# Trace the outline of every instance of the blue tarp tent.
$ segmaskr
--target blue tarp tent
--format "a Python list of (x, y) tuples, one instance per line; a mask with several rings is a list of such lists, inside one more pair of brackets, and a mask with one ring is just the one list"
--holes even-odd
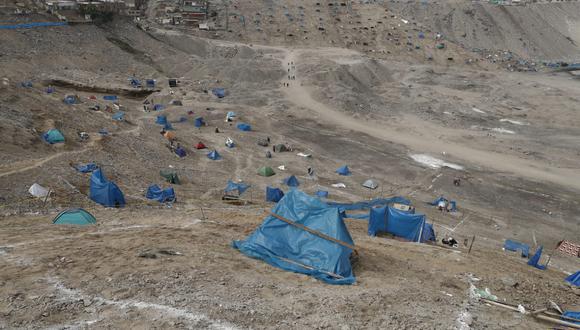
[(124, 117), (125, 113), (121, 111), (118, 112), (112, 115), (112, 119), (118, 121), (123, 121), (124, 119)]
[(283, 180), (283, 183), (290, 187), (298, 187), (300, 184), (297, 178), (293, 175), (291, 175)]
[(164, 109), (164, 106), (161, 104), (155, 104), (153, 108), (154, 111), (160, 111)]
[(196, 118), (195, 119), (194, 126), (199, 128), (200, 127), (204, 126), (205, 124), (204, 119), (202, 117), (198, 117)]
[(225, 89), (223, 88), (214, 88), (213, 87), (212, 92), (216, 97), (220, 98), (224, 98), (225, 96)]
[(250, 185), (240, 182), (241, 183), (236, 183), (230, 180), (228, 180), (226, 188), (223, 190), (227, 193), (233, 192), (237, 191), (238, 196), (242, 195), (246, 190), (250, 188)]
[(207, 154), (207, 156), (208, 158), (213, 160), (217, 160), (221, 159), (221, 155), (215, 150)]
[(186, 156), (186, 152), (184, 148), (180, 146), (175, 149), (175, 154), (181, 158), (185, 157)]
[(149, 186), (145, 195), (147, 199), (156, 200), (162, 203), (167, 202), (171, 202), (175, 201), (175, 195), (174, 188), (170, 187), (166, 189), (161, 189), (158, 185), (154, 184), (154, 185)]
[(149, 88), (155, 88), (156, 82), (154, 79), (146, 79), (146, 87)]
[(347, 176), (351, 174), (351, 173), (347, 165), (345, 165), (336, 170), (336, 174), (337, 173), (340, 175)]
[(69, 104), (77, 104), (78, 102), (78, 98), (74, 95), (68, 95), (63, 99), (64, 103)]
[(164, 115), (160, 115), (162, 116), (157, 116), (156, 121), (155, 123), (158, 124), (162, 125), (166, 125), (167, 123), (167, 117)]
[(163, 128), (165, 131), (174, 130), (173, 126), (170, 124), (172, 123), (166, 122)]
[(529, 246), (526, 244), (511, 240), (507, 239), (506, 238), (504, 245), (504, 249), (509, 251), (513, 251), (518, 252), (516, 251), (521, 251), (521, 256), (527, 258), (529, 255)]
[(94, 171), (99, 167), (94, 163), (89, 163), (85, 165), (78, 165), (75, 167), (77, 171), (81, 172), (82, 173), (89, 173)]
[(101, 169), (97, 169), (97, 170), (93, 172), (90, 182), (90, 198), (97, 203), (107, 207), (123, 207), (125, 204), (125, 200), (123, 194), (119, 188), (116, 184), (107, 180), (103, 173)]
[(132, 87), (140, 87), (142, 86), (140, 81), (137, 79), (133, 77), (134, 78), (130, 78), (130, 83)]
[(269, 187), (266, 187), (266, 201), (271, 202), (279, 202), (284, 196), (284, 192), (280, 189), (271, 187), (267, 186)]
[(543, 246), (540, 246), (536, 251), (535, 253), (530, 259), (527, 264), (541, 270), (545, 270), (547, 266), (548, 265), (540, 265), (539, 262), (542, 254), (543, 248)]
[(580, 312), (568, 311), (564, 311), (564, 314), (563, 312), (562, 317), (569, 318), (576, 320), (578, 321), (567, 320), (569, 319), (562, 319), (565, 320), (567, 322), (578, 324), (580, 324)]
[(449, 204), (450, 206), (449, 210), (452, 212), (458, 211), (457, 210), (457, 205), (456, 201), (451, 201), (442, 196), (441, 196), (432, 202), (428, 203), (428, 204), (435, 206), (436, 206), (442, 201)]
[(318, 197), (323, 198), (327, 198), (329, 194), (328, 191), (325, 191), (319, 190), (317, 191), (316, 191), (315, 195)]
[(245, 123), (238, 123), (237, 126), (238, 129), (242, 131), (251, 131), (252, 129), (250, 125)]
[[(300, 190), (291, 190), (273, 207), (272, 212), (296, 224), (292, 225), (273, 216), (267, 216), (263, 223), (248, 237), (242, 241), (234, 241), (233, 246), (249, 257), (260, 259), (276, 267), (289, 271), (310, 275), (318, 279), (331, 284), (351, 284), (356, 281), (351, 267), (350, 258), (354, 244), (346, 226), (337, 208), (330, 207), (316, 198), (309, 196)], [(320, 233), (338, 241), (338, 243), (320, 236)], [(298, 226), (298, 224), (316, 232), (312, 233)]]
[(565, 281), (566, 281), (573, 285), (580, 287), (580, 271), (575, 272), (577, 273), (572, 274), (565, 279)]
[(423, 242), (431, 240), (435, 241), (435, 234), (432, 225), (427, 224), (425, 215), (419, 214), (413, 214), (395, 209), (388, 206), (371, 208), (369, 217), (368, 234), (372, 237), (381, 232), (385, 232), (414, 242)]
[(45, 133), (43, 134), (43, 138), (46, 142), (50, 144), (61, 143), (65, 142), (65, 138), (64, 137), (60, 131), (56, 129), (50, 129)]
[(109, 101), (117, 101), (118, 99), (119, 98), (115, 95), (106, 95), (102, 97), (104, 98), (102, 99)]

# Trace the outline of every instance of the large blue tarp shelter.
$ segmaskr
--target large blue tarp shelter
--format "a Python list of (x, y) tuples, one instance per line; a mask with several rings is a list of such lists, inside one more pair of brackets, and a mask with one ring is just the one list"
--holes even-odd
[(161, 116), (157, 116), (156, 120), (156, 124), (165, 125), (167, 124), (167, 117), (164, 115), (159, 115)]
[(87, 163), (89, 164), (81, 165), (80, 164), (75, 167), (77, 171), (81, 172), (82, 173), (89, 173), (94, 171), (99, 167), (94, 163)]
[(580, 271), (575, 272), (577, 273), (572, 274), (565, 279), (565, 281), (573, 285), (580, 287)]
[(61, 132), (57, 129), (50, 129), (45, 133), (43, 134), (43, 138), (46, 142), (50, 144), (61, 143), (65, 142), (65, 139)]
[(504, 249), (509, 251), (513, 251), (518, 252), (516, 251), (521, 251), (521, 256), (527, 258), (529, 255), (529, 251), (530, 247), (526, 244), (519, 242), (507, 239), (506, 238), (504, 245)]
[(104, 98), (103, 99), (107, 101), (117, 101), (118, 99), (119, 98), (115, 95), (106, 95), (102, 97)]
[(238, 129), (242, 131), (251, 131), (252, 129), (250, 125), (245, 123), (238, 123), (237, 126)]
[(175, 201), (175, 193), (173, 188), (171, 187), (164, 189), (160, 188), (158, 185), (154, 184), (154, 185), (149, 186), (146, 193), (146, 197), (147, 199), (156, 200), (162, 203), (167, 202), (171, 202)]
[(125, 205), (125, 201), (124, 196), (122, 192), (116, 184), (112, 182), (107, 180), (103, 173), (101, 169), (97, 169), (97, 170), (93, 172), (90, 182), (90, 198), (97, 203), (107, 207), (122, 207)]
[(535, 253), (530, 259), (527, 264), (541, 270), (545, 270), (547, 267), (547, 265), (540, 265), (539, 262), (542, 254), (543, 248), (543, 246), (540, 246), (536, 251)]
[(215, 150), (211, 151), (211, 152), (207, 154), (207, 157), (212, 160), (217, 160), (221, 159), (221, 155)]
[(351, 172), (347, 165), (344, 165), (337, 169), (336, 172), (337, 173), (340, 175), (346, 176), (351, 175)]
[(374, 236), (382, 232), (391, 234), (397, 237), (400, 237), (410, 241), (418, 242), (435, 241), (435, 234), (432, 226), (426, 222), (426, 216), (422, 214), (414, 214), (398, 210), (388, 206), (371, 208), (369, 217), (368, 232), (369, 236)]
[(225, 89), (223, 88), (214, 88), (213, 87), (212, 92), (216, 97), (220, 98), (224, 98), (225, 96)]
[(580, 312), (570, 311), (564, 311), (564, 314), (563, 312), (562, 317), (569, 318), (576, 320), (577, 321), (574, 321), (566, 319), (564, 320), (567, 322), (578, 324), (580, 324)]
[(281, 189), (277, 188), (269, 187), (270, 186), (266, 187), (266, 201), (271, 202), (278, 202), (284, 197), (284, 193)]
[[(352, 239), (338, 209), (327, 205), (316, 198), (310, 196), (301, 191), (295, 189), (290, 191), (273, 207), (271, 212), (291, 222), (287, 223), (271, 215), (267, 216), (262, 224), (248, 237), (242, 241), (234, 241), (233, 246), (249, 257), (260, 259), (274, 266), (285, 270), (310, 275), (329, 284), (351, 284), (356, 281), (351, 267), (350, 258), (354, 244)], [(321, 235), (325, 235), (339, 242), (333, 241)], [(310, 232), (299, 226), (303, 226), (314, 232)]]
[(197, 117), (194, 122), (194, 126), (199, 128), (200, 127), (204, 126), (205, 124), (204, 119), (201, 117)]
[(290, 187), (298, 187), (300, 184), (297, 178), (293, 175), (291, 175), (283, 180), (283, 183)]
[(156, 82), (154, 79), (146, 79), (146, 87), (149, 88), (155, 88)]
[(250, 188), (250, 185), (246, 184), (242, 182), (238, 183), (236, 183), (230, 180), (228, 180), (226, 187), (224, 190), (227, 193), (235, 192), (237, 191), (238, 196), (242, 195), (246, 190)]

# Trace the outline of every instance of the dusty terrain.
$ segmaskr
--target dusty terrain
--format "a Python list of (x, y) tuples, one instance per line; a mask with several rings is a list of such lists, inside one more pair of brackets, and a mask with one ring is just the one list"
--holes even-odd
[[(420, 47), (413, 51), (387, 38), (388, 27), (364, 47), (360, 31), (341, 35), (335, 14), (323, 0), (324, 11), (317, 12), (314, 4), (303, 4), (305, 18), (315, 21), (319, 15), (335, 23), (322, 35), (308, 34), (308, 40), (245, 28), (245, 32), (191, 33), (147, 23), (142, 29), (120, 18), (103, 26), (85, 25), (23, 30), (1, 30), (0, 39), (0, 133), (4, 142), (0, 148), (0, 328), (310, 328), (545, 329), (548, 325), (522, 315), (484, 305), (470, 297), (470, 285), (489, 289), (503, 301), (533, 309), (542, 308), (551, 300), (570, 310), (580, 310), (580, 293), (566, 285), (562, 278), (580, 268), (578, 258), (567, 257), (552, 250), (561, 239), (577, 241), (580, 236), (580, 177), (579, 82), (565, 73), (513, 72), (469, 49), (487, 40), (501, 40), (490, 33), (472, 40), (468, 48), (435, 22), (423, 19), (414, 3), (356, 5), (342, 14), (389, 27), (403, 39), (424, 30), (426, 39), (412, 38)], [(271, 205), (263, 201), (265, 186), (281, 186), (281, 180), (292, 173), (298, 177), (303, 191), (329, 190), (332, 200), (355, 201), (382, 196), (405, 195), (434, 223), (439, 240), (449, 234), (461, 242), (459, 249), (367, 237), (366, 221), (346, 220), (361, 256), (354, 269), (358, 282), (352, 286), (330, 286), (301, 275), (284, 272), (242, 255), (231, 247), (231, 240), (244, 238), (258, 226)], [(95, 160), (126, 195), (128, 207), (117, 210), (105, 209), (88, 199), (89, 175), (76, 172), (70, 165)], [(167, 186), (159, 175), (159, 169), (175, 168), (184, 184), (174, 186), (179, 201), (168, 207), (146, 200), (143, 193), (152, 182)], [(525, 260), (501, 250), (505, 238), (543, 246), (551, 267), (544, 272), (526, 265)], [(97, 227), (52, 226), (51, 221), (59, 210), (82, 206), (97, 216)], [(160, 113), (168, 117), (188, 155), (178, 159), (169, 149), (154, 120)], [(247, 206), (233, 206), (220, 201), (227, 179), (241, 180), (253, 186), (244, 196)], [(101, 96), (118, 94), (127, 118), (121, 122), (111, 121), (111, 113), (88, 110), (89, 106), (109, 104)], [(130, 89), (128, 77), (157, 78), (158, 90), (142, 94)], [(425, 203), (441, 195), (458, 201), (458, 213), (441, 213)], [(257, 145), (258, 138), (268, 137), (275, 143), (289, 143), (295, 151), (264, 157), (268, 149)], [(14, 15), (7, 9), (0, 9), (2, 22), (49, 21), (43, 14)], [(61, 129), (67, 141), (63, 146), (42, 143), (41, 134), (52, 126)], [(48, 201), (32, 199), (26, 190), (36, 181), (54, 192)], [(199, 140), (222, 154), (223, 160), (212, 161), (193, 147)], [(238, 2), (239, 12), (255, 12), (263, 1)], [(434, 32), (448, 33), (445, 50), (435, 50)], [(270, 178), (256, 176), (256, 169), (266, 164), (278, 173)], [(575, 51), (561, 46), (562, 53), (537, 55), (556, 61)], [(380, 188), (372, 192), (360, 186), (368, 177), (379, 181)], [(70, 93), (80, 96), (82, 103), (68, 106), (61, 100)], [(166, 107), (161, 111), (143, 112), (143, 100)], [(341, 178), (333, 171), (347, 163), (354, 175)], [(207, 92), (216, 87), (226, 88), (226, 98), (219, 99)], [(419, 162), (428, 156), (448, 164), (436, 167)], [(202, 115), (209, 125), (195, 129), (192, 119)], [(235, 129), (238, 121), (253, 125), (250, 133)], [(228, 110), (238, 113), (232, 125), (223, 121)], [(328, 42), (344, 35), (358, 43)], [(407, 31), (399, 13), (413, 17)], [(226, 136), (235, 139), (236, 148), (224, 147)], [(168, 88), (167, 78), (178, 78), (178, 88)], [(470, 255), (462, 240), (476, 240)], [(78, 140), (80, 130), (90, 133), (89, 141)], [(514, 47), (513, 51), (523, 57), (535, 56)], [(19, 87), (23, 80), (32, 80), (33, 88)], [(44, 93), (49, 83), (56, 87), (56, 94)], [(306, 176), (307, 167), (315, 168), (315, 178)], [(346, 189), (331, 188), (336, 182), (345, 182)], [(157, 255), (154, 259), (140, 257), (145, 251)], [(461, 187), (453, 186), (454, 177), (462, 178)], [(298, 152), (311, 153), (313, 158), (297, 157)], [(179, 255), (164, 254), (158, 250), (178, 251)], [(170, 105), (172, 100), (182, 100), (183, 106)], [(230, 31), (244, 30), (232, 22)], [(468, 5), (458, 2), (458, 12)], [(100, 137), (101, 128), (111, 134)]]

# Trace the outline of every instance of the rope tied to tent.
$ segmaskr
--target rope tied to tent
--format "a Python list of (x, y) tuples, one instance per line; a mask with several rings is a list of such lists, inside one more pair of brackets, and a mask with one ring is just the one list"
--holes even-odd
[(291, 225), (306, 231), (321, 238), (322, 238), (348, 248), (354, 251), (356, 250), (354, 245), (341, 241), (325, 234), (316, 230), (312, 229), (308, 227), (285, 218), (281, 216), (270, 211), (269, 214), (277, 219), (287, 223)]

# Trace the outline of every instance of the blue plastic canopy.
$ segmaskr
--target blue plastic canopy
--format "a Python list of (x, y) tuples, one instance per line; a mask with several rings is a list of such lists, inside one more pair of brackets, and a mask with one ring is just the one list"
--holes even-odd
[(506, 238), (504, 245), (504, 249), (509, 251), (513, 251), (518, 252), (516, 251), (521, 251), (521, 256), (527, 258), (529, 255), (529, 246), (526, 244), (519, 242), (507, 239)]
[(277, 188), (269, 187), (270, 186), (266, 187), (266, 201), (271, 202), (278, 202), (284, 197), (284, 193), (281, 189)]
[(65, 142), (65, 138), (64, 137), (60, 131), (56, 129), (51, 129), (44, 133), (43, 135), (43, 139), (50, 144), (61, 143)]
[(369, 217), (368, 232), (369, 236), (376, 236), (378, 233), (383, 232), (415, 242), (425, 242), (431, 240), (435, 240), (435, 234), (432, 225), (427, 224), (425, 215), (421, 214), (413, 214), (395, 209), (389, 206), (371, 208)]
[(207, 156), (208, 158), (213, 160), (217, 160), (221, 159), (221, 155), (215, 150), (214, 150), (207, 154)]
[(97, 203), (102, 205), (106, 207), (123, 207), (125, 203), (124, 195), (116, 184), (107, 180), (103, 173), (101, 169), (97, 169), (92, 175), (90, 181), (90, 198)]
[(315, 195), (318, 197), (323, 198), (327, 198), (329, 194), (328, 191), (325, 191), (319, 190), (317, 191), (316, 191)]
[(186, 150), (182, 147), (180, 146), (175, 149), (175, 154), (181, 158), (185, 157), (186, 155)]
[(580, 287), (580, 271), (575, 272), (577, 273), (572, 274), (565, 279), (565, 281), (566, 281), (573, 285)]
[(117, 101), (118, 99), (119, 98), (115, 95), (106, 95), (102, 97), (104, 98), (102, 99), (109, 101)]
[[(266, 217), (263, 223), (248, 237), (242, 241), (234, 241), (233, 246), (249, 257), (263, 260), (271, 265), (285, 270), (309, 275), (330, 284), (353, 284), (355, 280), (350, 261), (350, 256), (353, 250), (346, 246), (330, 240), (278, 219), (271, 215)], [(294, 223), (298, 224), (352, 246), (354, 243), (342, 218), (337, 208), (330, 207), (316, 198), (310, 196), (301, 191), (295, 189), (290, 191), (273, 207), (272, 212)]]
[(283, 180), (283, 183), (290, 187), (298, 187), (300, 184), (297, 178), (293, 175), (291, 175)]
[(429, 204), (435, 206), (436, 206), (440, 203), (439, 202), (443, 201), (450, 204), (450, 211), (453, 212), (457, 211), (457, 205), (456, 201), (451, 201), (442, 196), (441, 196), (432, 202), (428, 203)]
[(346, 176), (351, 175), (351, 174), (350, 170), (347, 165), (344, 165), (337, 169), (336, 172), (337, 173), (340, 175)]
[(237, 126), (238, 129), (242, 131), (251, 131), (252, 129), (250, 125), (245, 123), (238, 123)]
[(543, 246), (540, 246), (536, 251), (535, 253), (530, 259), (527, 264), (541, 270), (545, 270), (547, 266), (548, 265), (540, 265), (539, 262), (542, 254), (543, 248)]
[(230, 180), (228, 180), (226, 187), (224, 190), (227, 193), (237, 191), (238, 195), (238, 196), (243, 194), (246, 190), (250, 188), (250, 185), (240, 182), (241, 183), (236, 183)]
[(167, 117), (164, 115), (161, 115), (157, 116), (156, 120), (156, 124), (165, 125), (167, 124)]
[(174, 130), (173, 126), (170, 124), (172, 123), (166, 122), (163, 128), (165, 131)]
[(117, 121), (121, 121), (125, 119), (124, 118), (125, 113), (122, 111), (118, 111), (118, 112), (112, 115), (112, 119)]
[(567, 322), (578, 324), (580, 324), (580, 312), (568, 311), (564, 311), (563, 315), (562, 313), (562, 317), (564, 317), (574, 319), (578, 321), (564, 320)]
[(214, 88), (213, 87), (212, 92), (216, 97), (220, 98), (224, 98), (225, 96), (225, 89), (223, 88)]
[(197, 117), (196, 119), (195, 117), (195, 121), (194, 123), (195, 127), (201, 127), (205, 125), (204, 119), (201, 117)]
[(80, 164), (75, 167), (77, 171), (81, 172), (82, 173), (89, 173), (94, 171), (99, 167), (94, 163), (87, 163), (89, 164), (81, 165)]
[(146, 198), (159, 201), (161, 203), (167, 202), (171, 202), (175, 201), (175, 193), (173, 188), (171, 187), (165, 189), (161, 189), (158, 185), (154, 184), (154, 185), (149, 186), (146, 193)]

